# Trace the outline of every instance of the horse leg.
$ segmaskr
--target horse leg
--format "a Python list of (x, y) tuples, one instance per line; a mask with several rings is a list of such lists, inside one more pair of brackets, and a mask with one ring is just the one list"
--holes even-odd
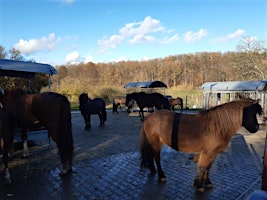
[(62, 176), (67, 174), (70, 172), (72, 172), (72, 156), (73, 146), (72, 148), (73, 143), (73, 139), (69, 137), (72, 137), (72, 135), (66, 137), (68, 138), (61, 138), (57, 136), (61, 133), (58, 133), (58, 129), (53, 130), (55, 129), (50, 130), (49, 128), (48, 132), (51, 137), (55, 142), (58, 148), (58, 153), (60, 157), (61, 165), (61, 170), (60, 175)]
[(144, 121), (144, 113), (143, 108), (140, 108), (139, 115), (141, 117), (141, 121)]
[(11, 182), (11, 177), (8, 166), (8, 162), (9, 156), (8, 156), (11, 146), (11, 145), (13, 142), (11, 144), (10, 136), (14, 133), (11, 131), (9, 136), (9, 132), (6, 130), (2, 130), (3, 134), (2, 143), (3, 147), (2, 152), (3, 154), (2, 159), (4, 166), (4, 176), (5, 184), (11, 184), (12, 180)]
[(91, 115), (89, 113), (87, 116), (86, 129), (90, 129), (91, 127), (91, 122), (90, 124), (91, 119)]
[(90, 118), (87, 116), (91, 116), (89, 115), (85, 112), (81, 112), (82, 115), (84, 119), (85, 125), (85, 126), (84, 130), (88, 130), (86, 129), (90, 128)]
[(154, 157), (157, 167), (158, 172), (159, 182), (164, 183), (166, 182), (166, 177), (162, 169), (160, 161), (160, 155), (162, 144), (159, 138), (158, 137), (154, 137), (151, 141), (150, 139), (150, 143), (154, 153)]
[(28, 139), (26, 129), (22, 128), (21, 131), (21, 137), (23, 145), (23, 157), (25, 158), (29, 156), (28, 144), (27, 143)]
[(206, 186), (206, 188), (212, 188), (213, 186), (209, 178), (209, 171), (212, 165), (212, 163), (210, 163), (208, 167), (207, 168), (207, 169), (204, 174), (204, 186)]
[(10, 149), (8, 143), (7, 145), (8, 140), (5, 140), (3, 146), (3, 156), (2, 158), (4, 166), (4, 170), (5, 170), (4, 174), (5, 184), (11, 184), (12, 180), (11, 182), (11, 177), (8, 166), (8, 154)]
[(117, 111), (118, 107), (118, 103), (117, 105), (114, 101), (113, 103), (113, 108), (112, 112), (115, 113), (115, 112), (118, 113), (118, 109)]
[(162, 169), (160, 162), (160, 151), (155, 151), (154, 154), (157, 167), (159, 179), (159, 182), (165, 183), (166, 181), (166, 177)]
[(102, 113), (98, 113), (98, 115), (100, 122), (99, 126), (101, 126), (99, 127), (103, 126), (104, 121), (103, 120), (103, 114)]
[[(194, 181), (194, 185), (199, 192), (204, 192), (205, 188), (204, 187), (206, 183), (207, 187), (209, 185), (211, 185), (211, 183), (208, 177), (209, 173), (209, 168), (210, 170), (212, 159), (213, 161), (214, 156), (210, 154), (201, 152), (199, 157), (198, 164), (198, 172), (196, 177)], [(205, 179), (205, 183), (204, 181)]]

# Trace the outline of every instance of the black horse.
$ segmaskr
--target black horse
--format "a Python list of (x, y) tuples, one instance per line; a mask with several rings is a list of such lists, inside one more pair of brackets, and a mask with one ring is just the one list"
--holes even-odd
[(158, 93), (154, 93), (136, 92), (132, 92), (134, 93), (127, 94), (126, 97), (126, 102), (125, 104), (128, 108), (129, 110), (133, 105), (133, 100), (136, 101), (137, 104), (140, 109), (139, 114), (140, 117), (143, 122), (144, 116), (143, 109), (146, 107), (156, 107), (157, 110), (164, 109), (169, 109), (169, 105), (168, 101), (162, 94)]
[(104, 124), (107, 119), (106, 105), (104, 100), (100, 98), (90, 99), (86, 93), (82, 93), (79, 97), (79, 101), (80, 105), (79, 108), (84, 119), (85, 125), (85, 130), (91, 128), (90, 117), (91, 114), (98, 114), (100, 121), (100, 126), (105, 126), (105, 124)]

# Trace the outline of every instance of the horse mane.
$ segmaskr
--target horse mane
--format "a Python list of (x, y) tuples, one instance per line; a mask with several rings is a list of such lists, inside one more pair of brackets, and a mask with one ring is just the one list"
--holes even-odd
[(228, 139), (230, 134), (234, 131), (237, 131), (242, 125), (243, 109), (255, 103), (255, 101), (251, 99), (245, 98), (243, 98), (238, 100), (223, 104), (216, 106), (207, 110), (201, 111), (201, 112), (197, 114), (203, 128), (204, 129), (208, 130), (210, 134), (215, 134), (219, 137), (223, 138), (224, 139)]

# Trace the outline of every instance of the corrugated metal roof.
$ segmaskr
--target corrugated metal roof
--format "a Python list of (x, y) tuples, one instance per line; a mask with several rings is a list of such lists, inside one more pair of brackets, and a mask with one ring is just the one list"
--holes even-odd
[(221, 82), (207, 82), (203, 84), (200, 88), (202, 90), (212, 90), (229, 91), (251, 91), (255, 90), (259, 91), (260, 90), (264, 90), (267, 82), (266, 80), (261, 80), (263, 81), (239, 81)]
[(57, 70), (55, 68), (48, 64), (44, 64), (31, 62), (18, 61), (14, 60), (0, 59), (0, 75), (3, 76), (15, 76), (27, 77), (27, 76), (31, 77), (35, 74), (33, 73), (41, 73), (53, 75), (53, 74), (57, 74)]
[(124, 88), (167, 88), (167, 85), (164, 83), (160, 81), (154, 81), (150, 82), (132, 82), (125, 85)]

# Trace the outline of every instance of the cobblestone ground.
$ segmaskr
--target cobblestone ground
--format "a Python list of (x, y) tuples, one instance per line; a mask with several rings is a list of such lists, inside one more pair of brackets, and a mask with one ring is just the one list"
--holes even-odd
[[(50, 200), (81, 200), (85, 199), (90, 200), (114, 200), (121, 199), (163, 200), (186, 199), (221, 200), (244, 199), (255, 189), (261, 189), (262, 159), (266, 133), (264, 128), (254, 134), (250, 134), (243, 130), (239, 131), (232, 139), (228, 148), (214, 160), (210, 175), (214, 188), (201, 193), (196, 192), (192, 184), (198, 168), (192, 160), (192, 154), (186, 154), (175, 151), (167, 147), (163, 147), (162, 154), (162, 166), (167, 178), (167, 183), (161, 185), (157, 180), (157, 175), (151, 176), (148, 171), (140, 172), (139, 168), (140, 162), (138, 148), (139, 136), (142, 123), (136, 115), (128, 115), (125, 111), (118, 114), (108, 113), (108, 120), (105, 127), (98, 127), (98, 116), (93, 116), (91, 130), (83, 130), (84, 124), (80, 113), (75, 111), (72, 115), (73, 131), (75, 146), (74, 169), (73, 173), (64, 177), (59, 177), (59, 159), (54, 141), (48, 148), (47, 131), (42, 131), (29, 133), (29, 139), (34, 141), (36, 146), (30, 148), (30, 157), (26, 159), (21, 158), (21, 150), (16, 151), (10, 164), (13, 183), (8, 186), (0, 185), (0, 199)], [(3, 168), (0, 168), (1, 175), (0, 183), (3, 183)]]

